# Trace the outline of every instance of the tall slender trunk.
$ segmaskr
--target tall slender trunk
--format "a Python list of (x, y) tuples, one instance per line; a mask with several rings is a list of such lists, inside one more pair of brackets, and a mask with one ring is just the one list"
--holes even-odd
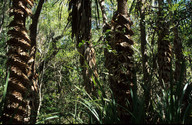
[[(85, 88), (87, 92), (91, 94), (96, 95), (95, 87), (96, 87), (93, 82), (92, 77), (94, 78), (98, 77), (97, 71), (96, 68), (96, 56), (95, 51), (92, 45), (91, 40), (91, 0), (71, 0), (70, 4), (74, 5), (73, 6), (72, 13), (72, 35), (75, 35), (77, 43), (76, 44), (78, 51), (80, 54), (80, 64), (82, 68), (82, 71)], [(78, 45), (82, 43), (84, 43), (80, 46)]]
[(39, 89), (37, 85), (38, 83), (38, 75), (36, 71), (35, 62), (36, 48), (37, 46), (36, 41), (37, 35), (37, 31), (38, 21), (40, 14), (44, 1), (45, 0), (40, 0), (37, 7), (36, 11), (32, 18), (32, 24), (30, 26), (30, 32), (31, 46), (30, 55), (30, 59), (28, 63), (29, 67), (30, 65), (31, 73), (28, 77), (30, 78), (31, 83), (32, 81), (31, 91), (32, 89), (31, 110), (32, 111), (31, 114), (30, 122), (31, 124), (35, 124), (36, 120), (38, 107), (39, 103)]
[[(178, 33), (178, 28), (176, 25), (173, 29), (174, 37), (174, 52), (176, 59), (175, 66), (174, 77), (175, 83), (174, 85), (178, 87), (179, 89), (180, 87), (180, 91), (181, 93), (184, 86), (183, 82), (184, 83), (185, 83), (184, 80), (185, 82), (186, 70), (185, 65), (182, 65), (186, 62), (185, 61), (182, 51), (182, 47), (183, 49), (182, 45), (181, 40)], [(189, 100), (190, 96), (189, 96), (191, 91), (191, 87), (188, 87), (186, 90), (185, 94), (184, 95), (182, 105), (183, 105), (181, 111), (184, 116), (184, 114), (189, 104)]]
[(165, 22), (163, 8), (164, 2), (162, 0), (158, 0), (159, 4), (158, 3), (159, 8), (158, 15), (158, 57), (159, 75), (159, 81), (162, 87), (164, 88), (163, 86), (163, 82), (165, 85), (165, 89), (168, 89), (170, 86), (170, 81), (171, 63), (171, 47), (169, 39), (169, 22)]
[(104, 24), (103, 28), (107, 23), (107, 17), (104, 4), (105, 4), (105, 1), (103, 0), (99, 0), (99, 4), (101, 9), (103, 20), (103, 26)]
[[(183, 73), (182, 71), (182, 64), (185, 60), (182, 52), (183, 47), (182, 45), (182, 41), (180, 37), (179, 36), (178, 26), (177, 22), (178, 23), (177, 19), (174, 16), (172, 11), (170, 10), (169, 9), (169, 14), (171, 19), (170, 21), (173, 26), (173, 30), (174, 38), (173, 42), (174, 46), (174, 52), (176, 59), (175, 65), (174, 78), (176, 82), (175, 83), (178, 81), (179, 81), (180, 77), (183, 75), (185, 75), (185, 69)], [(173, 8), (171, 7), (173, 7), (172, 2), (171, 0), (168, 0), (169, 7)], [(176, 21), (177, 23), (175, 23)], [(181, 74), (182, 73), (184, 74)]]
[(144, 3), (145, 5), (145, 0), (139, 0), (138, 3), (139, 1), (139, 6), (140, 20), (140, 24), (141, 40), (141, 46), (142, 62), (143, 78), (144, 85), (147, 86), (145, 87), (149, 89), (144, 90), (145, 104), (145, 109), (147, 113), (149, 109), (150, 94), (150, 90), (151, 92), (150, 87), (151, 89), (149, 81), (148, 61), (147, 50), (146, 45), (147, 41), (146, 40), (146, 35), (145, 20), (145, 10)]
[[(183, 47), (182, 45), (182, 41), (180, 37), (179, 36), (178, 25), (178, 21), (176, 17), (175, 19), (172, 11), (169, 11), (170, 16), (171, 20), (171, 24), (173, 24), (173, 28), (174, 40), (173, 38), (174, 49), (173, 49), (176, 59), (175, 63), (174, 80), (175, 80), (174, 85), (175, 86), (180, 89), (180, 93), (177, 94), (177, 96), (180, 96), (183, 88), (184, 86), (184, 84), (183, 84), (185, 80), (186, 72), (185, 61), (184, 56), (182, 52)], [(182, 114), (184, 114), (186, 109), (189, 104), (188, 101), (190, 93), (190, 89), (192, 88), (188, 87), (186, 90), (185, 94), (184, 95), (182, 105), (183, 105), (181, 110)], [(168, 0), (169, 6), (172, 8), (173, 7), (172, 2), (171, 0)]]
[[(185, 60), (182, 52), (183, 47), (182, 45), (181, 38), (179, 36), (178, 32), (178, 28), (176, 25), (173, 29), (174, 35), (174, 52), (176, 57), (175, 68), (174, 77), (175, 81), (179, 81), (181, 76), (182, 75), (186, 76), (185, 75), (185, 69), (183, 73), (182, 70), (182, 64)], [(182, 72), (183, 74), (181, 74)]]
[[(111, 52), (105, 51), (106, 60), (105, 65), (107, 66), (105, 67), (109, 69), (110, 77), (109, 75), (110, 85), (117, 103), (121, 105), (117, 107), (118, 111), (118, 114), (122, 123), (129, 123), (130, 121), (131, 116), (130, 115), (125, 109), (132, 111), (132, 105), (131, 90), (135, 91), (134, 90), (133, 85), (134, 87), (133, 80), (134, 75), (133, 70), (134, 65), (133, 62), (133, 50), (132, 48), (133, 42), (131, 39), (132, 34), (133, 36), (133, 32), (131, 29), (132, 22), (131, 22), (127, 12), (128, 8), (127, 7), (127, 0), (117, 0), (118, 4), (118, 8), (117, 12), (113, 17), (112, 21), (111, 22), (111, 36), (109, 43), (112, 49), (116, 51), (115, 53)], [(129, 104), (128, 106), (127, 102), (128, 100)]]
[(8, 59), (7, 63), (9, 72), (10, 74), (7, 91), (6, 96), (5, 106), (4, 107), (2, 119), (3, 124), (13, 123), (13, 124), (17, 123), (24, 124), (29, 123), (30, 119), (31, 109), (30, 102), (31, 88), (30, 90), (31, 84), (30, 80), (28, 77), (30, 70), (28, 63), (30, 57), (28, 53), (30, 50), (31, 45), (31, 41), (27, 33), (27, 28), (26, 30), (25, 25), (26, 17), (32, 13), (28, 5), (31, 7), (33, 6), (33, 0), (13, 0), (10, 15), (14, 17), (9, 26), (11, 28), (8, 32), (11, 38), (6, 42), (9, 46), (9, 50), (7, 54), (8, 55)]
[(139, 0), (140, 4), (139, 2), (140, 6), (139, 5), (140, 17), (141, 18), (140, 20), (140, 24), (141, 40), (141, 46), (142, 60), (143, 76), (143, 80), (145, 85), (147, 85), (148, 81), (148, 76), (149, 74), (147, 70), (148, 64), (147, 65), (147, 60), (148, 56), (147, 58), (146, 45), (147, 41), (146, 40), (146, 35), (145, 20), (145, 10), (144, 6), (145, 0)]

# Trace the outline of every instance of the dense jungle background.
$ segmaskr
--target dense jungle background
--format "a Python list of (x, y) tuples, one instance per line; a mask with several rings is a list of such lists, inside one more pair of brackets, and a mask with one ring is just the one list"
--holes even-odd
[(114, 124), (120, 123), (123, 124), (134, 123), (147, 124), (151, 123), (156, 124), (187, 124), (192, 123), (192, 0), (0, 0), (0, 97), (1, 101), (0, 106), (0, 124), (16, 124), (14, 123), (29, 124)]

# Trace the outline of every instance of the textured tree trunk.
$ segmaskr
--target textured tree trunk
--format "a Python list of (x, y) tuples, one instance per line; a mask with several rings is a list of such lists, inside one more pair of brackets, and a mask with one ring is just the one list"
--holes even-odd
[[(75, 35), (77, 41), (76, 45), (79, 53), (80, 53), (80, 64), (82, 68), (82, 72), (84, 81), (85, 88), (87, 92), (91, 94), (96, 95), (95, 87), (96, 87), (93, 82), (92, 77), (94, 78), (98, 77), (97, 71), (96, 68), (96, 56), (94, 48), (92, 47), (91, 40), (91, 0), (71, 0), (70, 3), (73, 7), (72, 12), (72, 36)], [(78, 45), (81, 44), (81, 46)]]
[[(181, 86), (177, 88), (180, 88), (180, 91), (181, 93), (184, 86), (185, 85), (181, 83), (186, 83), (183, 81), (187, 80), (185, 79), (186, 73), (186, 68), (183, 64), (185, 61), (184, 56), (182, 52), (183, 47), (182, 46), (181, 40), (178, 33), (178, 28), (176, 25), (173, 29), (174, 37), (174, 53), (176, 58), (175, 67), (174, 76), (175, 84), (173, 85), (177, 86)], [(181, 113), (182, 111), (182, 116), (184, 115), (186, 110), (190, 103), (189, 102), (192, 88), (191, 85), (189, 85), (185, 92), (183, 99)]]
[[(174, 53), (176, 58), (175, 67), (174, 76), (175, 84), (178, 80), (179, 82), (180, 77), (183, 75), (185, 75), (185, 68), (182, 73), (182, 64), (185, 60), (182, 52), (183, 47), (182, 45), (182, 41), (180, 37), (179, 38), (178, 25), (174, 22), (178, 22), (176, 18), (175, 19), (173, 13), (170, 9), (169, 12), (169, 14), (171, 19), (170, 23), (174, 25), (173, 30), (174, 38), (173, 42), (174, 46)], [(171, 0), (168, 0), (168, 3), (170, 7), (173, 7), (172, 2)]]
[[(78, 40), (78, 43), (82, 42), (82, 40), (84, 40), (86, 41), (82, 47), (80, 47), (81, 54), (84, 55), (80, 57), (81, 66), (83, 67), (83, 77), (86, 91), (91, 94), (96, 95), (95, 85), (94, 84), (92, 80), (92, 75), (94, 79), (96, 77), (97, 77), (96, 62), (96, 54), (94, 48), (92, 47), (91, 38), (91, 5), (91, 1), (89, 0), (85, 0), (84, 6), (85, 5), (86, 18), (87, 18), (84, 23), (85, 23), (84, 28), (85, 28), (85, 32), (83, 31), (81, 32), (84, 32), (82, 38)], [(84, 29), (79, 29), (82, 30)]]
[(103, 25), (105, 25), (103, 27), (107, 24), (107, 17), (105, 9), (105, 5), (104, 7), (105, 3), (105, 1), (103, 0), (99, 0), (99, 4), (102, 12), (103, 21)]
[(89, 93), (95, 95), (93, 96), (97, 96), (96, 91), (96, 85), (94, 85), (92, 78), (93, 76), (94, 80), (97, 76), (98, 77), (97, 71), (96, 68), (96, 54), (94, 48), (93, 49), (92, 44), (88, 44), (88, 46), (86, 45), (84, 45), (85, 50), (82, 51), (85, 51), (81, 54), (84, 54), (84, 58), (82, 61), (82, 58), (79, 60), (84, 62), (83, 63), (83, 65), (81, 65), (83, 68), (83, 77), (86, 91)]
[(30, 52), (31, 45), (31, 41), (27, 33), (27, 28), (26, 30), (25, 25), (26, 17), (32, 13), (30, 9), (28, 6), (32, 7), (33, 5), (33, 0), (13, 0), (10, 15), (14, 17), (10, 24), (9, 25), (10, 29), (8, 32), (9, 36), (10, 34), (10, 39), (6, 42), (9, 46), (9, 50), (7, 54), (8, 56), (8, 61), (7, 63), (10, 74), (7, 91), (6, 96), (5, 106), (4, 107), (2, 119), (3, 124), (13, 123), (14, 124), (18, 123), (23, 124), (29, 123), (30, 119), (31, 109), (30, 102), (31, 88), (31, 83), (29, 77), (28, 79), (28, 75), (30, 72), (30, 68), (28, 64), (29, 59), (30, 57), (28, 53), (29, 50)]
[(140, 20), (140, 24), (141, 40), (141, 46), (142, 62), (143, 78), (144, 85), (149, 89), (144, 90), (145, 104), (145, 109), (147, 113), (149, 110), (150, 93), (150, 90), (151, 86), (150, 88), (149, 78), (148, 63), (148, 59), (146, 45), (147, 41), (146, 40), (146, 35), (145, 20), (145, 10), (144, 3), (145, 5), (145, 0), (139, 0), (138, 3), (139, 1), (139, 6)]
[(165, 22), (163, 17), (164, 13), (163, 10), (163, 6), (164, 2), (162, 0), (158, 0), (159, 4), (158, 21), (158, 58), (159, 74), (159, 81), (162, 87), (164, 88), (163, 86), (163, 82), (165, 85), (165, 89), (168, 89), (170, 86), (170, 79), (171, 63), (171, 56), (172, 50), (171, 52), (171, 47), (169, 39), (169, 23)]
[(32, 91), (31, 96), (32, 96), (31, 103), (31, 111), (30, 122), (31, 124), (35, 124), (37, 115), (37, 112), (39, 104), (39, 89), (37, 83), (38, 85), (38, 75), (36, 71), (35, 63), (36, 47), (37, 47), (36, 43), (37, 33), (37, 29), (38, 21), (40, 14), (44, 1), (45, 0), (40, 0), (37, 7), (35, 14), (33, 16), (32, 20), (32, 24), (30, 26), (30, 34), (31, 44), (30, 57), (30, 61), (29, 59), (28, 65), (30, 66), (31, 72), (28, 77), (29, 77), (31, 82), (32, 82), (31, 91)]
[(147, 70), (148, 64), (147, 65), (147, 60), (148, 56), (147, 58), (146, 45), (147, 41), (146, 40), (146, 35), (145, 20), (145, 10), (144, 6), (145, 0), (140, 0), (139, 3), (140, 1), (139, 5), (140, 3), (140, 19), (141, 17), (140, 21), (140, 25), (141, 39), (141, 46), (142, 60), (143, 76), (143, 80), (145, 85), (147, 85), (148, 81), (149, 74)]
[[(174, 78), (175, 82), (174, 82), (175, 84), (174, 85), (178, 87), (179, 89), (180, 87), (180, 92), (182, 92), (182, 88), (183, 89), (186, 78), (185, 79), (186, 73), (186, 68), (184, 64), (185, 62), (184, 56), (182, 52), (183, 46), (182, 48), (182, 44), (181, 40), (182, 41), (179, 36), (178, 29), (178, 28), (175, 24), (175, 27), (173, 28), (174, 38), (174, 42), (173, 40), (174, 46), (174, 52), (176, 59), (175, 65)], [(189, 104), (191, 88), (191, 84), (186, 90), (185, 94), (184, 95), (182, 105), (183, 105), (181, 111), (184, 116), (184, 114)], [(178, 97), (180, 95), (179, 93)]]
[[(185, 75), (185, 69), (184, 72), (182, 72), (182, 62), (186, 61), (184, 59), (184, 57), (182, 51), (183, 47), (182, 46), (181, 40), (178, 33), (178, 29), (176, 25), (173, 30), (174, 34), (174, 52), (176, 57), (175, 68), (174, 77), (175, 81), (179, 81), (180, 78), (183, 74)], [(181, 73), (182, 73), (183, 73), (182, 75)]]
[[(118, 9), (117, 13), (113, 16), (113, 18), (111, 22), (111, 35), (112, 37), (110, 39), (109, 44), (113, 50), (117, 51), (115, 53), (111, 52), (105, 51), (106, 60), (105, 65), (109, 70), (110, 75), (109, 78), (112, 91), (117, 102), (117, 103), (122, 105), (117, 107), (118, 111), (118, 114), (122, 123), (129, 123), (130, 121), (131, 116), (130, 115), (124, 108), (128, 109), (126, 110), (132, 111), (132, 107), (131, 88), (134, 92), (133, 85), (133, 76), (134, 78), (133, 68), (134, 64), (133, 63), (133, 50), (132, 48), (133, 42), (131, 39), (132, 34), (133, 36), (133, 32), (130, 27), (132, 24), (128, 15), (127, 10), (128, 10), (127, 5), (127, 0), (117, 0), (118, 4)], [(129, 101), (130, 105), (127, 104), (127, 101)], [(125, 107), (123, 108), (121, 106)]]

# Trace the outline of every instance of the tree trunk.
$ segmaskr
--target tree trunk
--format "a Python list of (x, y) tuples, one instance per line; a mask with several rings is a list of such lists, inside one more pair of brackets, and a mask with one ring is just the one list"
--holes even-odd
[(105, 5), (104, 7), (105, 3), (105, 1), (103, 0), (99, 0), (99, 4), (102, 12), (103, 22), (103, 28), (107, 23), (107, 17), (105, 9)]
[(35, 63), (36, 47), (37, 47), (36, 43), (37, 33), (37, 29), (38, 21), (40, 14), (44, 1), (45, 0), (40, 0), (37, 7), (36, 11), (32, 18), (32, 24), (30, 26), (30, 32), (31, 46), (30, 55), (30, 59), (28, 63), (29, 67), (30, 65), (31, 73), (28, 77), (29, 77), (31, 82), (32, 82), (31, 91), (32, 91), (31, 96), (32, 96), (31, 103), (31, 112), (32, 110), (31, 115), (30, 122), (31, 124), (35, 124), (37, 115), (37, 112), (39, 104), (39, 89), (37, 85), (38, 83), (38, 75), (36, 71)]
[(149, 110), (150, 93), (150, 87), (151, 89), (150, 85), (151, 86), (149, 82), (149, 74), (148, 67), (149, 69), (148, 64), (148, 59), (146, 45), (147, 41), (146, 40), (146, 35), (145, 20), (145, 10), (144, 3), (145, 5), (145, 0), (139, 0), (138, 3), (139, 1), (139, 6), (140, 20), (140, 24), (141, 40), (141, 46), (142, 62), (143, 78), (144, 85), (147, 86), (145, 87), (149, 89), (144, 90), (145, 104), (145, 109), (147, 113)]
[[(173, 30), (174, 34), (174, 50), (176, 58), (175, 67), (174, 77), (175, 81), (179, 81), (180, 78), (183, 74), (185, 75), (185, 69), (184, 72), (182, 72), (182, 63), (185, 61), (184, 58), (182, 51), (183, 47), (182, 46), (181, 40), (178, 33), (178, 29), (176, 25)], [(182, 73), (183, 73), (182, 75), (181, 73)]]
[(96, 92), (95, 87), (96, 87), (93, 82), (92, 77), (94, 78), (98, 77), (97, 71), (96, 68), (96, 56), (94, 48), (92, 47), (91, 38), (91, 0), (81, 0), (83, 1), (77, 0), (71, 0), (70, 3), (73, 7), (72, 12), (72, 37), (75, 35), (77, 43), (76, 42), (76, 46), (80, 55), (80, 64), (82, 68), (82, 71), (85, 88), (87, 92), (91, 94), (96, 95)]
[(147, 41), (146, 40), (146, 36), (145, 21), (145, 10), (144, 6), (145, 0), (140, 0), (139, 3), (140, 1), (139, 5), (140, 3), (140, 19), (141, 17), (140, 21), (140, 25), (141, 39), (141, 49), (142, 57), (142, 61), (143, 75), (144, 75), (143, 78), (144, 84), (147, 85), (148, 81), (149, 74), (147, 70), (148, 64), (147, 65), (147, 60), (148, 56), (147, 58), (146, 45)]
[(4, 107), (2, 119), (3, 124), (13, 123), (14, 124), (18, 123), (23, 124), (29, 123), (30, 119), (31, 109), (30, 102), (31, 88), (31, 83), (29, 78), (28, 77), (30, 70), (28, 63), (30, 57), (28, 53), (30, 50), (31, 45), (31, 41), (27, 33), (27, 28), (26, 30), (25, 25), (26, 17), (32, 13), (28, 5), (31, 7), (33, 6), (33, 1), (31, 0), (13, 0), (10, 16), (14, 17), (10, 24), (8, 26), (12, 28), (8, 31), (9, 36), (10, 34), (10, 39), (6, 42), (9, 46), (9, 50), (7, 54), (8, 56), (8, 61), (7, 63), (10, 74), (7, 91), (6, 96), (5, 106)]
[[(129, 123), (130, 121), (131, 116), (130, 115), (124, 108), (128, 109), (126, 110), (132, 111), (132, 107), (131, 88), (134, 92), (133, 85), (134, 87), (133, 80), (134, 75), (133, 70), (133, 50), (132, 48), (133, 42), (131, 39), (132, 34), (133, 36), (133, 32), (130, 27), (132, 24), (128, 15), (127, 10), (127, 0), (117, 0), (118, 4), (118, 9), (117, 13), (113, 16), (113, 18), (111, 22), (111, 35), (112, 37), (110, 39), (109, 44), (114, 51), (115, 49), (115, 53), (111, 52), (105, 51), (106, 60), (105, 65), (108, 70), (109, 70), (110, 76), (109, 75), (110, 85), (117, 103), (121, 105), (117, 107), (118, 111), (118, 114), (122, 123)], [(130, 104), (126, 104), (127, 102), (128, 100)], [(121, 106), (125, 107), (123, 108)]]
[[(158, 58), (159, 74), (159, 82), (164, 89), (168, 89), (170, 86), (170, 80), (171, 64), (171, 47), (169, 39), (169, 23), (165, 22), (163, 16), (164, 16), (163, 7), (164, 2), (161, 0), (157, 1), (159, 2), (158, 21)], [(163, 82), (166, 85), (163, 87)]]
[[(183, 47), (182, 45), (182, 41), (180, 37), (179, 38), (178, 26), (178, 22), (179, 23), (176, 17), (175, 19), (173, 13), (170, 9), (169, 12), (169, 14), (171, 19), (170, 23), (174, 25), (173, 30), (174, 38), (173, 42), (174, 46), (174, 52), (176, 59), (175, 65), (174, 78), (176, 84), (180, 79), (182, 75), (185, 75), (185, 70), (184, 68), (184, 72), (182, 72), (182, 63), (186, 61), (185, 60), (182, 52)], [(168, 0), (168, 3), (171, 8), (173, 7), (172, 2), (171, 0)], [(177, 23), (175, 23), (176, 21)], [(182, 73), (184, 74), (181, 74)]]

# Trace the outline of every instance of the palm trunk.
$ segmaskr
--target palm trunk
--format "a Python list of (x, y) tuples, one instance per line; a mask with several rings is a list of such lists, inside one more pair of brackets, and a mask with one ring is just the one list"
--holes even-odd
[[(180, 77), (184, 74), (180, 74), (183, 73), (184, 73), (185, 76), (185, 72), (186, 71), (182, 72), (181, 68), (182, 70), (182, 63), (185, 61), (184, 58), (182, 51), (183, 47), (182, 44), (180, 36), (179, 38), (178, 25), (175, 23), (173, 22), (177, 22), (177, 21), (176, 17), (175, 19), (173, 13), (170, 9), (169, 14), (171, 19), (170, 23), (174, 25), (173, 30), (174, 38), (173, 42), (174, 46), (174, 53), (176, 58), (175, 67), (174, 78), (176, 82), (175, 83), (178, 81), (179, 81)], [(168, 3), (170, 7), (174, 6), (172, 5), (172, 1), (170, 0), (168, 0)]]
[(159, 81), (162, 87), (164, 88), (163, 86), (163, 82), (165, 85), (165, 89), (168, 89), (170, 86), (170, 79), (171, 63), (171, 47), (170, 42), (168, 36), (169, 38), (169, 23), (164, 22), (165, 19), (163, 17), (164, 13), (163, 12), (163, 6), (164, 2), (161, 0), (159, 0), (159, 5), (158, 22), (158, 54), (158, 58), (159, 74)]
[(148, 81), (148, 76), (149, 74), (147, 70), (148, 65), (147, 62), (147, 57), (148, 59), (146, 52), (147, 54), (146, 49), (146, 43), (147, 43), (146, 39), (146, 35), (145, 22), (145, 12), (144, 8), (145, 9), (143, 5), (143, 4), (146, 2), (142, 0), (138, 1), (140, 2), (140, 19), (141, 17), (140, 21), (140, 25), (141, 39), (141, 49), (142, 57), (142, 61), (143, 75), (144, 75), (143, 78), (144, 84), (147, 85)]
[(140, 20), (140, 24), (141, 40), (141, 46), (142, 62), (143, 77), (144, 85), (149, 89), (144, 90), (145, 104), (145, 108), (146, 112), (149, 112), (149, 108), (150, 94), (150, 90), (151, 86), (150, 88), (149, 77), (148, 64), (148, 60), (146, 45), (147, 41), (146, 40), (146, 35), (145, 20), (145, 10), (144, 3), (145, 5), (145, 0), (139, 0), (138, 3), (139, 1), (139, 6)]
[[(95, 87), (96, 87), (93, 82), (92, 77), (95, 78), (98, 76), (96, 68), (96, 56), (94, 48), (92, 47), (91, 40), (91, 0), (81, 0), (83, 1), (77, 0), (71, 0), (70, 3), (73, 7), (72, 14), (72, 36), (75, 35), (77, 43), (76, 43), (78, 51), (80, 54), (80, 64), (82, 68), (82, 71), (85, 88), (87, 92), (91, 94), (96, 95), (96, 92)], [(79, 46), (80, 43), (83, 43), (83, 45)], [(84, 43), (82, 42), (85, 41)]]
[(8, 61), (7, 63), (10, 74), (7, 91), (6, 96), (6, 100), (3, 112), (2, 120), (3, 124), (14, 123), (12, 124), (18, 123), (22, 124), (27, 123), (29, 123), (31, 110), (30, 104), (30, 98), (31, 90), (30, 92), (31, 83), (29, 78), (28, 77), (29, 71), (30, 73), (30, 68), (28, 64), (29, 58), (30, 58), (28, 52), (28, 51), (30, 51), (31, 44), (30, 46), (31, 41), (28, 35), (27, 34), (27, 29), (25, 28), (25, 24), (26, 18), (30, 13), (31, 15), (31, 10), (27, 7), (28, 5), (33, 6), (33, 1), (27, 0), (13, 0), (12, 7), (10, 14), (10, 16), (14, 16), (13, 20), (9, 25), (11, 28), (8, 32), (11, 38), (6, 42), (9, 46), (9, 50), (7, 54), (8, 56)]
[[(122, 105), (117, 107), (118, 111), (118, 114), (122, 123), (129, 123), (130, 121), (131, 116), (130, 115), (124, 108), (128, 109), (126, 110), (132, 111), (132, 104), (131, 91), (130, 89), (134, 90), (133, 87), (134, 86), (133, 81), (133, 75), (134, 77), (133, 70), (133, 50), (132, 48), (133, 42), (131, 39), (131, 35), (133, 35), (133, 32), (130, 27), (132, 24), (128, 15), (127, 10), (127, 0), (117, 0), (118, 4), (118, 10), (116, 14), (113, 17), (111, 24), (111, 30), (112, 36), (110, 39), (109, 44), (112, 48), (112, 49), (116, 51), (115, 53), (105, 51), (106, 60), (105, 64), (108, 69), (110, 74), (109, 78), (112, 91), (117, 102), (117, 103)], [(129, 101), (130, 105), (126, 105), (127, 101)], [(123, 108), (121, 106), (125, 107)]]
[[(174, 76), (175, 82), (175, 86), (181, 86), (177, 88), (180, 88), (180, 92), (182, 92), (182, 89), (184, 86), (185, 85), (181, 83), (184, 83), (186, 74), (185, 75), (186, 71), (185, 66), (183, 64), (185, 61), (184, 57), (182, 53), (182, 45), (180, 37), (179, 39), (178, 29), (176, 25), (173, 29), (174, 35), (174, 51), (176, 58), (175, 67)], [(186, 90), (185, 94), (184, 95), (183, 102), (182, 106), (183, 105), (181, 110), (182, 114), (183, 116), (189, 104), (189, 98), (190, 98), (189, 96), (191, 91), (191, 87), (188, 87)]]
[(184, 73), (185, 76), (185, 72), (182, 72), (182, 64), (184, 61), (184, 57), (182, 51), (183, 47), (182, 46), (181, 40), (178, 34), (178, 29), (176, 25), (173, 30), (174, 34), (174, 50), (176, 58), (175, 67), (174, 77), (175, 81), (179, 81), (181, 75), (184, 75), (180, 73)]
[(31, 90), (32, 92), (31, 109), (32, 113), (31, 111), (30, 122), (31, 124), (35, 124), (37, 115), (37, 112), (39, 104), (39, 97), (38, 93), (39, 89), (37, 85), (38, 83), (38, 74), (36, 72), (35, 62), (36, 48), (37, 46), (36, 45), (37, 29), (38, 21), (40, 14), (44, 1), (45, 0), (40, 0), (37, 7), (35, 14), (33, 16), (32, 20), (32, 24), (30, 26), (30, 34), (31, 44), (30, 57), (30, 61), (28, 62), (28, 66), (29, 65), (31, 70), (31, 74), (28, 76), (32, 82)]
[(80, 29), (79, 29), (82, 34), (82, 37), (79, 37), (78, 35), (77, 41), (77, 45), (83, 41), (84, 40), (85, 42), (81, 47), (77, 46), (79, 51), (81, 55), (80, 56), (80, 63), (82, 68), (83, 68), (82, 72), (84, 81), (85, 88), (88, 93), (91, 94), (96, 95), (95, 85), (94, 84), (92, 80), (92, 75), (95, 79), (95, 75), (97, 78), (96, 61), (96, 56), (94, 48), (92, 46), (91, 41), (90, 43), (91, 37), (91, 1), (89, 0), (84, 0), (84, 2), (82, 6), (83, 8), (83, 13), (82, 13), (84, 16), (81, 21), (81, 24), (79, 25), (83, 24), (82, 27), (80, 25)]

